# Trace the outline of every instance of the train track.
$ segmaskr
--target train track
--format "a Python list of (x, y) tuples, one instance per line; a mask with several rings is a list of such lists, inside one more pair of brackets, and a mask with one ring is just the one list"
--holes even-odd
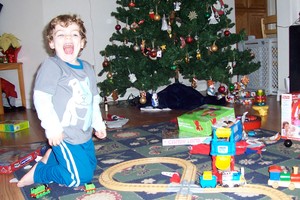
[[(188, 161), (182, 159), (169, 157), (155, 157), (153, 158), (149, 158), (137, 159), (124, 162), (113, 166), (107, 169), (101, 174), (99, 178), (99, 182), (105, 187), (109, 189), (120, 191), (145, 192), (170, 192), (177, 193), (176, 200), (191, 200), (194, 193), (217, 193), (224, 192), (247, 193), (251, 193), (260, 194), (268, 196), (272, 199), (281, 200), (288, 200), (292, 199), (289, 196), (282, 192), (273, 188), (260, 185), (249, 184), (242, 186), (234, 188), (225, 188), (221, 187), (213, 188), (202, 188), (198, 185), (194, 184), (195, 182), (197, 169), (195, 165)], [(112, 178), (115, 174), (120, 172), (125, 169), (137, 165), (151, 164), (153, 163), (162, 163), (175, 164), (182, 167), (183, 171), (181, 177), (181, 183), (179, 184), (172, 183), (168, 184), (151, 184), (129, 183), (124, 183), (116, 181)]]

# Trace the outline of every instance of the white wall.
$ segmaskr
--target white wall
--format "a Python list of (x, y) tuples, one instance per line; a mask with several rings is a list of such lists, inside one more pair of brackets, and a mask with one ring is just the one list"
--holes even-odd
[[(14, 34), (21, 40), (22, 48), (19, 55), (19, 62), (23, 62), (23, 66), (25, 83), (25, 90), (27, 105), (30, 109), (32, 102), (32, 89), (36, 71), (41, 63), (48, 55), (45, 50), (42, 32), (45, 26), (54, 16), (67, 13), (78, 14), (84, 20), (87, 31), (88, 42), (87, 46), (83, 52), (81, 58), (86, 60), (93, 64), (95, 68), (96, 74), (98, 74), (102, 68), (103, 57), (99, 55), (99, 51), (104, 49), (109, 42), (109, 38), (115, 30), (114, 28), (116, 23), (115, 19), (110, 16), (111, 12), (115, 11), (116, 5), (115, 0), (57, 0), (0, 0), (3, 6), (0, 16), (0, 34), (5, 32)], [(18, 81), (16, 72), (12, 71), (0, 71), (0, 76), (8, 80), (14, 84), (19, 95)], [(224, 0), (225, 3), (229, 5), (229, 7), (234, 7), (234, 0)], [(235, 21), (234, 9), (230, 17)], [(21, 105), (20, 96), (16, 102), (17, 105)], [(235, 27), (230, 31), (235, 33)], [(97, 81), (100, 81), (99, 76)]]
[(288, 78), (289, 74), (289, 26), (290, 26), (299, 18), (300, 6), (300, 0), (277, 0), (277, 18), (278, 24), (277, 22), (278, 30), (278, 70), (279, 90), (285, 90), (285, 86), (284, 81), (285, 78)]
[[(22, 48), (20, 52), (18, 61), (23, 63), (24, 76), (25, 82), (25, 90), (27, 105), (30, 109), (32, 102), (32, 89), (36, 71), (41, 63), (48, 55), (44, 46), (43, 36), (42, 33), (48, 21), (57, 15), (66, 13), (77, 14), (84, 20), (87, 31), (88, 42), (86, 48), (83, 52), (81, 58), (86, 60), (94, 65), (96, 73), (98, 74), (102, 67), (103, 57), (98, 53), (108, 44), (109, 38), (114, 30), (114, 27), (116, 23), (115, 19), (110, 16), (110, 13), (115, 10), (116, 5), (114, 1), (84, 0), (21, 0), (0, 0), (3, 6), (0, 16), (0, 35), (5, 32), (14, 34), (21, 40)], [(0, 76), (12, 82), (16, 87), (18, 94), (20, 94), (18, 85), (17, 72), (10, 70), (8, 71), (0, 71)], [(20, 97), (17, 98), (16, 105), (21, 105)]]
[[(0, 2), (4, 5), (0, 14), (0, 34), (5, 32), (14, 34), (21, 40), (22, 48), (19, 54), (20, 59), (19, 61), (24, 63), (23, 68), (24, 74), (26, 95), (26, 99), (30, 98), (30, 93), (33, 79), (32, 77), (41, 61), (41, 58), (45, 57), (45, 52), (41, 49), (42, 45), (42, 35), (40, 29), (42, 25), (42, 1), (32, 0), (21, 1), (13, 0), (0, 0)], [(16, 104), (21, 105), (19, 91), (17, 75), (17, 71), (0, 71), (0, 76), (8, 80), (14, 84), (18, 93), (19, 98)], [(28, 100), (27, 102), (28, 106), (29, 104)], [(14, 5), (18, 4), (18, 6)]]

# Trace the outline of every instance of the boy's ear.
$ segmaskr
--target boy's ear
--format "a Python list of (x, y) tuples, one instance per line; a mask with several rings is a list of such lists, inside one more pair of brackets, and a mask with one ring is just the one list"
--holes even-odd
[(80, 45), (82, 49), (84, 48), (85, 44), (85, 40), (82, 39), (81, 41), (81, 45)]
[(52, 49), (56, 48), (54, 46), (54, 44), (52, 40), (50, 43), (49, 41), (49, 47)]

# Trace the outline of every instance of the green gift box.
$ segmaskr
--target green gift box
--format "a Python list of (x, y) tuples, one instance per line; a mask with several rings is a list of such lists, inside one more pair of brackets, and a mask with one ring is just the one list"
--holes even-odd
[(198, 108), (188, 112), (182, 115), (177, 118), (180, 134), (186, 134), (183, 136), (190, 137), (203, 137), (210, 136), (212, 133), (212, 125), (219, 121), (219, 120), (226, 121), (235, 117), (235, 113), (233, 108), (222, 106), (206, 104)]
[(29, 121), (27, 120), (8, 120), (4, 121), (1, 121), (0, 124), (0, 132), (15, 132), (29, 128)]

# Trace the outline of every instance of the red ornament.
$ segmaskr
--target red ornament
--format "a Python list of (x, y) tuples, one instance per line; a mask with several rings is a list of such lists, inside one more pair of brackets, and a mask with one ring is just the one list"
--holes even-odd
[(131, 7), (135, 7), (135, 3), (132, 1), (131, 1), (128, 6)]
[(149, 12), (149, 16), (151, 20), (152, 19), (153, 21), (155, 14), (153, 10), (152, 8)]
[(191, 44), (193, 41), (194, 40), (192, 36), (191, 38), (190, 34), (186, 39), (186, 43)]
[(224, 36), (228, 36), (232, 33), (228, 30), (225, 30), (224, 32)]
[(108, 60), (106, 59), (105, 59), (102, 64), (103, 67), (108, 67), (110, 64)]
[(116, 30), (120, 30), (121, 29), (121, 25), (117, 24), (115, 27)]
[(218, 92), (222, 94), (225, 94), (226, 90), (226, 87), (222, 85), (218, 88)]
[(144, 19), (143, 19), (139, 21), (138, 24), (139, 25), (143, 24), (145, 21)]
[(152, 58), (156, 58), (157, 56), (157, 51), (154, 49), (152, 49), (149, 54), (150, 57)]

